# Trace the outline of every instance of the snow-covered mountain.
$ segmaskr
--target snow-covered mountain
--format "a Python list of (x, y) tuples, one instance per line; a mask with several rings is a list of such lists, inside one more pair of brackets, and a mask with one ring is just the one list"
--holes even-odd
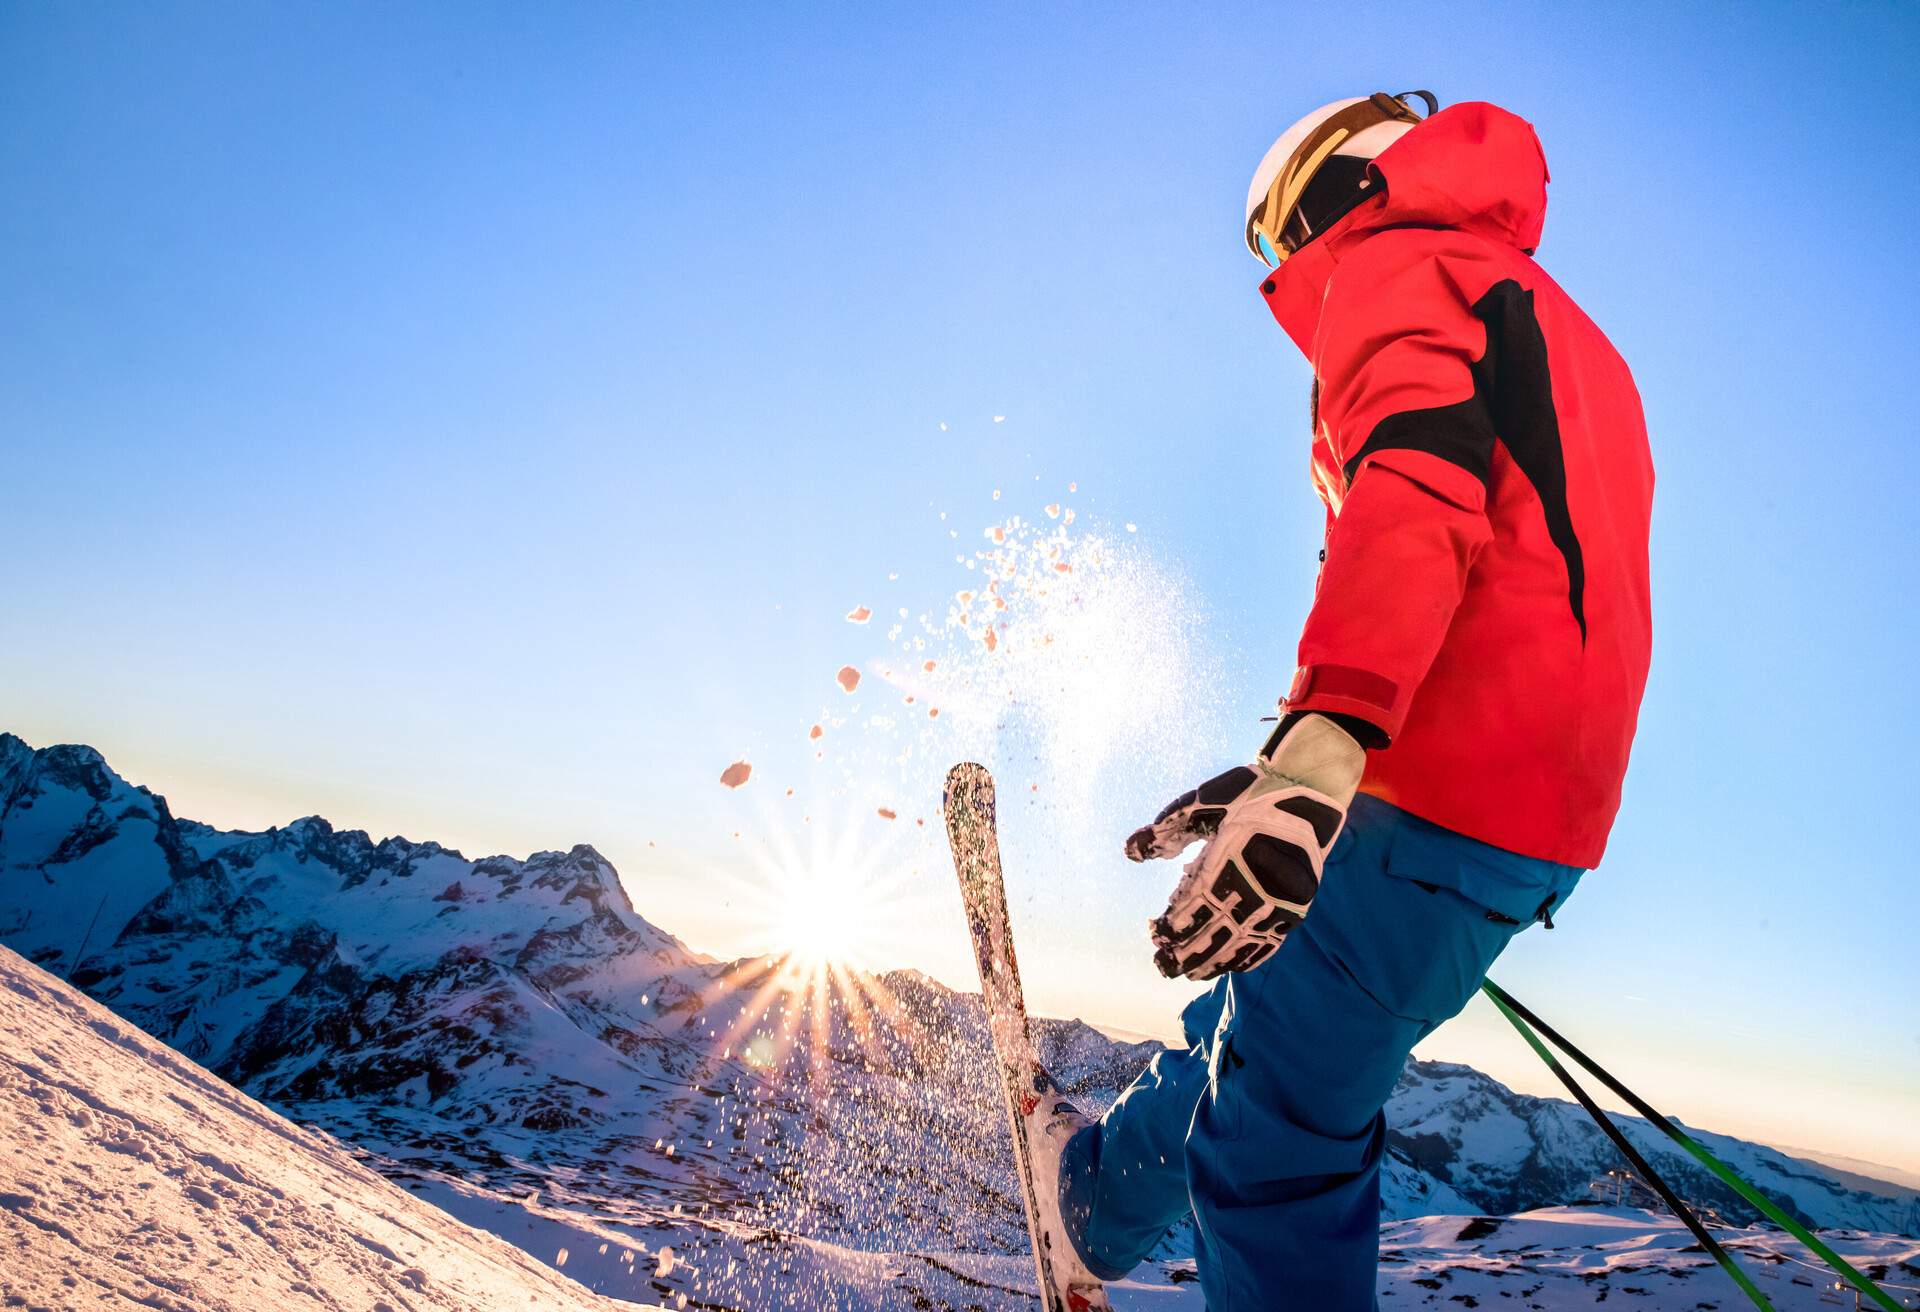
[[(710, 1310), (974, 1309), (1031, 1305), (1031, 1263), (1024, 1254), (868, 1253), (805, 1240), (780, 1243), (748, 1227), (693, 1225), (646, 1240), (618, 1221), (537, 1197), (504, 1195), (464, 1181), (410, 1179), (405, 1190), (366, 1167), (330, 1136), (295, 1125), (8, 950), (0, 947), (0, 1140), (16, 1148), (0, 1160), (0, 1304), (32, 1308), (159, 1308), (171, 1312), (221, 1312), (286, 1307), (563, 1312), (626, 1308), (657, 1297), (674, 1309), (695, 1305), (674, 1282), (731, 1287), (738, 1301), (700, 1300)], [(1507, 1218), (1432, 1217), (1384, 1226), (1379, 1290), (1383, 1307), (1521, 1306), (1553, 1310), (1589, 1307), (1612, 1296), (1650, 1312), (1727, 1306), (1731, 1288), (1672, 1219), (1632, 1209), (1549, 1209)], [(1722, 1232), (1782, 1312), (1824, 1307), (1825, 1281), (1801, 1249), (1773, 1231)], [(1118, 1312), (1202, 1312), (1191, 1261), (1154, 1262), (1111, 1290)], [(1906, 1297), (1920, 1278), (1920, 1240), (1846, 1233), (1828, 1238), (1870, 1275)], [(685, 1257), (696, 1228), (719, 1231), (699, 1252), (710, 1280)], [(761, 1263), (750, 1301), (734, 1270), (744, 1261)]]
[[(1596, 1175), (1625, 1165), (1584, 1111), (1573, 1102), (1517, 1094), (1471, 1067), (1439, 1062), (1409, 1063), (1388, 1109), (1392, 1154), (1424, 1176), (1442, 1181), (1484, 1213), (1501, 1215), (1582, 1198)], [(1803, 1221), (1814, 1225), (1920, 1235), (1920, 1192), (1889, 1182), (1872, 1180), (1763, 1145), (1689, 1127), (1695, 1139)], [(1625, 1116), (1615, 1118), (1628, 1138), (1684, 1198), (1733, 1222), (1758, 1220), (1755, 1211), (1646, 1121)]]
[[(776, 959), (708, 960), (635, 913), (611, 865), (591, 848), (474, 860), (438, 845), (336, 830), (315, 816), (261, 834), (225, 832), (173, 816), (162, 798), (124, 781), (90, 747), (33, 748), (0, 733), (0, 939), (154, 1036), (287, 1114), (355, 1145), (378, 1170), (551, 1261), (550, 1230), (588, 1214), (626, 1243), (678, 1244), (686, 1263), (664, 1279), (665, 1290), (740, 1307), (820, 1264), (801, 1258), (819, 1244), (879, 1254), (1016, 1253), (1026, 1241), (990, 1083), (979, 1001), (915, 973), (817, 975)], [(1390, 1111), (1389, 1216), (1506, 1213), (1576, 1201), (1615, 1160), (1611, 1147), (1571, 1103), (1524, 1097), (1463, 1066), (1410, 1064)], [(1703, 1135), (1758, 1184), (1818, 1224), (1920, 1234), (1920, 1195), (1750, 1144)], [(1078, 1021), (1039, 1021), (1042, 1053), (1082, 1101), (1102, 1105), (1158, 1048), (1114, 1042)], [(1686, 1193), (1736, 1222), (1750, 1215), (1742, 1204), (1643, 1125), (1628, 1129)]]
[[(88, 747), (33, 749), (0, 734), (0, 941), (73, 983), (144, 1030), (288, 1115), (354, 1144), (386, 1175), (434, 1191), (460, 1214), (487, 1215), (497, 1199), (538, 1199), (619, 1227), (635, 1242), (678, 1244), (687, 1260), (667, 1281), (693, 1298), (745, 1301), (805, 1243), (826, 1243), (880, 1252), (1012, 1251), (1025, 1241), (998, 1108), (981, 1076), (986, 1039), (977, 1001), (917, 975), (815, 977), (774, 959), (711, 962), (636, 915), (609, 864), (591, 849), (474, 861), (437, 845), (337, 831), (316, 817), (260, 834), (226, 833), (173, 817), (164, 800), (121, 779)], [(1041, 1042), (1068, 1081), (1094, 1102), (1108, 1097), (1152, 1052), (1114, 1044), (1078, 1022), (1047, 1022)], [(738, 1252), (741, 1225), (760, 1235), (752, 1251)]]

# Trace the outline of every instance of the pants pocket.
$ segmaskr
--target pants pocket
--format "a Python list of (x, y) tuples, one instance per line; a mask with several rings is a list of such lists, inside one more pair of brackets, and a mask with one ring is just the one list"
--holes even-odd
[(1250, 999), (1244, 995), (1255, 976), (1264, 972), (1267, 962), (1255, 971), (1227, 977), (1220, 986), (1223, 1002), (1208, 1053), (1208, 1079), (1205, 1097), (1211, 1132), (1218, 1140), (1236, 1139), (1242, 1130), (1244, 1087), (1236, 1073), (1246, 1066), (1244, 1056), (1235, 1051), (1234, 1044), (1240, 1030), (1240, 1020)]
[(1330, 917), (1321, 925), (1323, 946), (1384, 1009), (1401, 1018), (1432, 1026), (1451, 1018), (1465, 1006), (1504, 947), (1524, 926), (1508, 918), (1490, 917), (1490, 909), (1448, 888), (1376, 867), (1344, 870), (1338, 888), (1329, 888), (1322, 896), (1337, 896), (1349, 904), (1341, 917)]

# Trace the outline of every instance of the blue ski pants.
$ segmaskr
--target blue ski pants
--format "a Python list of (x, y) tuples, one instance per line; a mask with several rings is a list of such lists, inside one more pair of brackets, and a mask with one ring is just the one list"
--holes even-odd
[(1362, 794), (1356, 797), (1308, 918), (1267, 961), (1252, 971), (1223, 977), (1182, 1013), (1187, 1048), (1160, 1053), (1103, 1117), (1071, 1140), (1062, 1161), (1062, 1204), (1076, 1245), (1096, 1275), (1117, 1280), (1141, 1261), (1173, 1224), (1193, 1215), (1201, 1283), (1211, 1312), (1365, 1312), (1376, 1307), (1380, 1169), (1386, 1134), (1383, 1108), (1414, 1045), (1465, 1006), (1508, 940), (1566, 900), (1583, 871), (1494, 849)]

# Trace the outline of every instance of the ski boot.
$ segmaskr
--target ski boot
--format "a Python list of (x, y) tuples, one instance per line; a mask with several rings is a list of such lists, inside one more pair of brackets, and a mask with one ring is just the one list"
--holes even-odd
[(1067, 1232), (1060, 1197), (1060, 1165), (1065, 1148), (1076, 1133), (1096, 1123), (1065, 1096), (1049, 1073), (1036, 1061), (1032, 1064), (1030, 1088), (1020, 1100), (1021, 1124), (1032, 1207), (1033, 1241), (1048, 1285), (1047, 1312), (1099, 1312), (1110, 1307), (1102, 1283), (1087, 1270)]

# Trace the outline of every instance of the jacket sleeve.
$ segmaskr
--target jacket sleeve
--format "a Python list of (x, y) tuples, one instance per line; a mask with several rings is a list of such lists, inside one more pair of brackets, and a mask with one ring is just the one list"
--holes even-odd
[(1494, 435), (1479, 365), (1486, 353), (1486, 332), (1442, 257), (1431, 252), (1428, 235), (1412, 231), (1379, 233), (1343, 261), (1329, 287), (1316, 348), (1317, 421), (1340, 465), (1341, 494), (1330, 526), (1315, 600), (1304, 627), (1287, 709), (1344, 713), (1369, 721), (1389, 739), (1396, 735), (1452, 621), (1476, 558), (1492, 536), (1485, 509)]

